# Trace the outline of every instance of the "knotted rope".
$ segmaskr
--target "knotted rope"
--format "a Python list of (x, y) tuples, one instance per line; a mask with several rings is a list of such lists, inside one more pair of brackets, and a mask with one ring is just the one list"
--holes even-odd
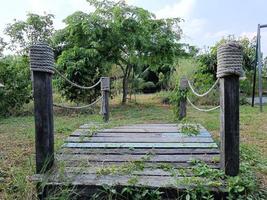
[(54, 74), (54, 54), (52, 49), (48, 44), (44, 43), (36, 43), (30, 47), (30, 66), (32, 71), (46, 72)]
[(243, 61), (242, 54), (242, 49), (241, 45), (236, 42), (231, 41), (233, 42), (228, 42), (222, 45), (218, 48), (217, 55), (217, 63), (218, 61), (217, 70), (217, 78), (221, 78), (226, 76), (233, 75), (241, 76), (242, 74), (242, 59)]

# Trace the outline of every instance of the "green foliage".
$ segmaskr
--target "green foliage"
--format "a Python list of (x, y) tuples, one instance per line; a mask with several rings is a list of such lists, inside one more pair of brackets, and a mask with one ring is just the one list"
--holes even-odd
[[(94, 84), (100, 79), (101, 75), (105, 74), (105, 66), (101, 66), (100, 63), (101, 57), (97, 51), (92, 49), (88, 49), (80, 47), (74, 47), (64, 51), (59, 57), (57, 61), (57, 69), (69, 79), (75, 83), (84, 86), (89, 86)], [(100, 90), (98, 86), (95, 90), (83, 90), (72, 86), (65, 80), (58, 76), (56, 84), (61, 95), (72, 101), (79, 102), (79, 101), (87, 103), (94, 101), (100, 94)]]
[(24, 56), (21, 57), (19, 56), (14, 57), (11, 56), (0, 59), (0, 80), (5, 86), (4, 88), (0, 88), (0, 115), (9, 115), (14, 114), (19, 111), (24, 104), (29, 102), (31, 98), (31, 88), (30, 71), (29, 67), (28, 58)]
[(11, 41), (10, 42), (8, 46), (9, 49), (17, 51), (21, 53), (26, 54), (30, 46), (38, 41), (44, 41), (50, 43), (50, 40), (52, 35), (54, 31), (53, 25), (53, 21), (54, 15), (51, 14), (41, 15), (30, 13), (28, 14), (27, 15), (27, 19), (24, 21), (18, 20), (14, 20), (14, 22), (7, 25), (6, 29), (5, 30), (5, 34), (9, 36)]
[(136, 7), (127, 5), (124, 1), (115, 2), (104, 0), (88, 0), (89, 4), (97, 9), (93, 12), (88, 14), (80, 12), (77, 12), (65, 19), (67, 27), (57, 32), (53, 40), (56, 51), (59, 56), (63, 50), (64, 51), (75, 46), (93, 50), (99, 53), (101, 57), (99, 66), (105, 65), (107, 62), (111, 65), (115, 65), (119, 66), (123, 74), (123, 103), (125, 103), (128, 90), (128, 86), (131, 74), (136, 72), (136, 69), (146, 65), (155, 68), (165, 65), (172, 65), (176, 57), (181, 51), (180, 44), (176, 41), (180, 40), (181, 30), (179, 26), (180, 19), (156, 19), (154, 15), (146, 10)]
[(92, 200), (96, 200), (100, 199), (105, 200), (114, 200), (112, 199), (121, 200), (162, 200), (161, 195), (163, 193), (158, 190), (153, 189), (149, 189), (142, 187), (125, 187), (122, 189), (121, 190), (117, 189), (114, 187), (106, 185), (102, 186), (102, 189), (99, 189), (98, 192), (93, 195)]
[(7, 44), (8, 43), (4, 42), (3, 38), (0, 37), (0, 57), (1, 57), (4, 55), (2, 54), (5, 48), (5, 47)]
[(189, 136), (195, 136), (200, 134), (200, 126), (197, 124), (181, 124), (181, 133)]
[(200, 64), (195, 58), (183, 58), (181, 59), (180, 59), (175, 67), (174, 71), (172, 72), (170, 77), (169, 84), (170, 89), (174, 89), (181, 78), (185, 76), (186, 77), (192, 77)]
[(144, 82), (141, 86), (142, 91), (145, 93), (152, 93), (156, 91), (156, 86), (153, 82), (149, 81), (148, 82)]
[[(190, 80), (190, 82), (193, 86), (195, 90), (196, 91), (201, 94), (209, 90), (215, 82), (215, 80), (212, 74), (208, 73), (202, 73), (196, 72), (192, 77)], [(207, 96), (205, 96), (202, 98), (197, 97), (190, 92), (190, 98), (193, 102), (194, 103), (200, 105), (218, 105), (219, 103), (219, 89), (217, 85)], [(200, 71), (202, 68), (203, 67), (199, 67)]]

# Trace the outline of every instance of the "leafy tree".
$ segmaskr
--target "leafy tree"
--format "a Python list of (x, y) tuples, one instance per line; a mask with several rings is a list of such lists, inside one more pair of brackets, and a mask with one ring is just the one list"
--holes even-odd
[(29, 13), (26, 20), (24, 21), (17, 20), (15, 19), (13, 23), (8, 24), (5, 30), (5, 34), (9, 36), (10, 38), (10, 42), (8, 46), (9, 50), (14, 50), (18, 52), (23, 54), (27, 53), (29, 46), (36, 42), (37, 41), (43, 41), (50, 42), (50, 39), (54, 31), (53, 25), (53, 21), (54, 15), (51, 14), (41, 15), (30, 13)]
[[(62, 74), (72, 81), (80, 85), (87, 86), (92, 85), (99, 80), (100, 77), (105, 75), (108, 68), (107, 58), (110, 57), (108, 50), (101, 48), (96, 40), (97, 38), (101, 38), (101, 29), (97, 30), (96, 25), (90, 15), (82, 12), (75, 12), (64, 20), (66, 26), (64, 29), (56, 31), (54, 37), (52, 38), (52, 42), (57, 59), (57, 67)], [(59, 78), (57, 80), (57, 85), (60, 93), (71, 101), (79, 102), (79, 101), (87, 103), (95, 100), (99, 93), (99, 87), (94, 90), (84, 90), (73, 87), (66, 81)]]
[(4, 42), (3, 38), (0, 37), (0, 57), (1, 57), (4, 55), (2, 54), (5, 48), (5, 47), (7, 44), (8, 43)]
[[(66, 77), (70, 79), (74, 82), (80, 85), (88, 86), (92, 85), (98, 81), (101, 75), (101, 74), (105, 74), (105, 67), (100, 65), (102, 56), (96, 51), (92, 49), (88, 49), (80, 47), (74, 47), (64, 51), (59, 57), (57, 63), (57, 68), (64, 73)], [(100, 89), (101, 88), (97, 87), (93, 90), (85, 90), (77, 88), (72, 86), (67, 82), (61, 78), (58, 78), (56, 84), (57, 82), (58, 88), (60, 93), (67, 98), (72, 101), (79, 102), (79, 101), (88, 103), (94, 101), (100, 93)]]
[(8, 115), (13, 114), (17, 111), (20, 110), (23, 104), (28, 102), (31, 98), (31, 83), (29, 69), (28, 65), (29, 65), (27, 57), (23, 56), (8, 56), (0, 60), (0, 81), (4, 83), (5, 87), (0, 89), (0, 115)]
[(125, 103), (128, 91), (128, 84), (132, 74), (136, 69), (144, 66), (148, 66), (154, 69), (161, 66), (173, 64), (177, 55), (180, 53), (181, 45), (177, 42), (180, 38), (181, 30), (179, 26), (180, 19), (156, 19), (153, 14), (141, 8), (130, 6), (121, 1), (117, 3), (106, 0), (89, 0), (87, 1), (97, 9), (94, 12), (89, 14), (77, 12), (66, 18), (65, 22), (67, 27), (57, 32), (54, 40), (55, 48), (59, 55), (66, 50), (72, 48), (76, 47), (94, 50), (101, 59), (97, 59), (97, 63), (92, 63), (98, 66), (105, 66), (114, 64), (120, 67), (123, 73), (123, 94), (122, 103)]

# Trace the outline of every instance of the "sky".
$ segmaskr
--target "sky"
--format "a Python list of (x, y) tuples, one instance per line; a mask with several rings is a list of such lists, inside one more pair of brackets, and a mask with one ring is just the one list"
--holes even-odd
[[(128, 4), (144, 8), (154, 13), (157, 18), (175, 17), (179, 17), (185, 20), (181, 24), (183, 31), (183, 37), (182, 41), (202, 48), (214, 45), (220, 39), (229, 35), (234, 35), (237, 37), (244, 37), (253, 38), (256, 34), (258, 24), (267, 24), (267, 0), (126, 0)], [(88, 12), (94, 11), (85, 0), (1, 0), (0, 19), (0, 37), (7, 38), (2, 34), (6, 24), (11, 23), (14, 19), (23, 20), (26, 18), (26, 14), (30, 12), (39, 14), (50, 13), (55, 15), (55, 20), (54, 25), (57, 30), (64, 27), (63, 19), (77, 10)], [(267, 28), (261, 30), (262, 40), (262, 50), (265, 56), (267, 53)]]

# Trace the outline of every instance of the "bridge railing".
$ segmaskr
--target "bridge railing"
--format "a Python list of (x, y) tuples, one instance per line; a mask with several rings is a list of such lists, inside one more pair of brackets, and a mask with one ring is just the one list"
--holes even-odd
[[(81, 86), (73, 82), (68, 79), (57, 70), (54, 66), (54, 57), (53, 50), (47, 44), (43, 43), (38, 43), (30, 47), (30, 65), (32, 73), (34, 105), (35, 126), (36, 164), (36, 173), (44, 173), (50, 169), (53, 165), (54, 161), (54, 131), (53, 110), (53, 106), (69, 109), (82, 109), (90, 107), (101, 101), (101, 113), (105, 122), (108, 122), (109, 118), (109, 101), (110, 81), (109, 77), (101, 77), (99, 81), (92, 86)], [(101, 83), (101, 96), (91, 103), (89, 105), (73, 107), (61, 104), (53, 104), (52, 81), (52, 77), (54, 73), (58, 73), (60, 77), (65, 79), (68, 83), (75, 87), (82, 89), (92, 89)]]
[(240, 135), (239, 130), (239, 78), (242, 73), (242, 51), (241, 47), (238, 43), (234, 42), (229, 42), (222, 45), (218, 48), (217, 57), (218, 64), (217, 69), (217, 79), (210, 89), (206, 92), (202, 94), (197, 93), (188, 79), (184, 77), (180, 80), (180, 89), (183, 94), (187, 94), (187, 91), (190, 89), (193, 94), (198, 97), (203, 97), (209, 94), (215, 87), (219, 82), (220, 86), (220, 105), (215, 107), (206, 109), (200, 108), (193, 103), (188, 96), (180, 98), (179, 106), (179, 119), (183, 119), (186, 115), (186, 104), (187, 102), (195, 109), (199, 111), (207, 112), (215, 110), (220, 108), (220, 134), (221, 162), (221, 168), (225, 171), (226, 175), (234, 176), (239, 173), (239, 139)]

